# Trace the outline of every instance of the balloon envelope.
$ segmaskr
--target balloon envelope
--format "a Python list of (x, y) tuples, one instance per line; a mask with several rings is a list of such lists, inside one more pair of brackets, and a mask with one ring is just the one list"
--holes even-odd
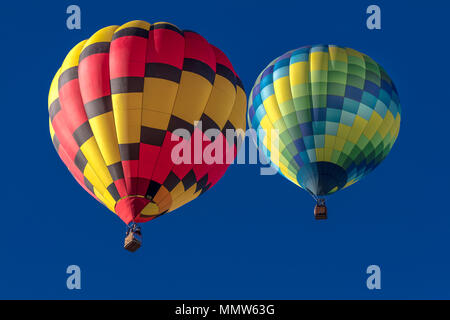
[(331, 45), (317, 45), (304, 47), (291, 51), (277, 58), (264, 69), (257, 79), (249, 97), (248, 114), (249, 126), (257, 130), (257, 143), (263, 153), (279, 171), (283, 176), (316, 196), (323, 196), (331, 194), (356, 182), (373, 170), (389, 153), (399, 133), (401, 108), (397, 91), (394, 84), (383, 68), (368, 56), (352, 49)]
[[(162, 22), (153, 24), (142, 21), (132, 21), (121, 26), (112, 26), (101, 29), (88, 39), (79, 43), (69, 52), (53, 80), (49, 94), (50, 133), (58, 154), (79, 184), (88, 192), (120, 217), (125, 223), (148, 221), (162, 214), (172, 211), (197, 197), (212, 187), (226, 171), (228, 163), (212, 163), (187, 161), (181, 162), (173, 160), (173, 149), (183, 141), (188, 145), (187, 151), (194, 150), (197, 155), (209, 147), (237, 152), (236, 139), (228, 141), (224, 138), (225, 129), (245, 129), (246, 98), (242, 84), (226, 55), (195, 32), (181, 30), (171, 24)], [(199, 136), (200, 150), (194, 148), (194, 136)], [(184, 129), (190, 136), (179, 135), (176, 129)], [(216, 129), (215, 141), (207, 129)], [(201, 120), (202, 126), (195, 125)]]

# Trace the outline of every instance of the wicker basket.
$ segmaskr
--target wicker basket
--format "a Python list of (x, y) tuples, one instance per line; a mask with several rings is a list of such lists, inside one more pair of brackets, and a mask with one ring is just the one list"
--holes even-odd
[(316, 220), (323, 220), (327, 219), (327, 209), (325, 205), (316, 205), (314, 211), (314, 213)]
[(129, 232), (129, 233), (126, 237), (124, 243), (124, 248), (129, 251), (132, 252), (134, 252), (141, 247), (142, 243), (142, 239), (140, 235), (139, 235), (134, 232)]

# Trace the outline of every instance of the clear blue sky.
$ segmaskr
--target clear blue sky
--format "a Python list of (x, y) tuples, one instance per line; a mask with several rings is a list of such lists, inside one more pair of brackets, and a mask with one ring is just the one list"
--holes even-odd
[[(373, 1), (259, 1), (253, 5), (250, 1), (111, 1), (58, 1), (58, 5), (33, 1), (32, 5), (13, 0), (3, 3), (0, 15), (2, 48), (0, 52), (2, 67), (0, 80), (2, 113), (2, 231), (0, 235), (0, 298), (52, 298), (63, 299), (92, 298), (206, 299), (395, 298), (450, 298), (450, 259), (448, 253), (450, 217), (445, 201), (448, 197), (448, 120), (450, 113), (448, 102), (449, 49), (447, 22), (450, 5), (446, 2), (375, 1), (382, 9), (382, 31), (369, 31), (366, 27), (366, 9)], [(357, 184), (331, 197), (329, 201), (329, 221), (318, 222), (313, 219), (313, 202), (309, 195), (280, 176), (260, 176), (258, 165), (232, 166), (222, 180), (202, 197), (171, 214), (144, 225), (145, 246), (133, 255), (123, 250), (124, 224), (77, 185), (54, 151), (48, 132), (47, 96), (50, 82), (66, 53), (77, 43), (104, 26), (123, 23), (135, 19), (171, 22), (184, 29), (195, 30), (227, 54), (249, 92), (259, 72), (274, 58), (291, 49), (310, 44), (329, 43), (350, 47), (369, 55), (386, 69), (398, 87), (403, 111), (399, 138), (390, 155), (374, 172)], [(66, 267), (72, 264), (80, 265), (82, 273), (82, 291), (66, 290)], [(382, 267), (381, 292), (366, 289), (366, 267), (372, 264)], [(66, 7), (78, 3), (82, 13), (82, 29), (73, 31), (66, 29)]]

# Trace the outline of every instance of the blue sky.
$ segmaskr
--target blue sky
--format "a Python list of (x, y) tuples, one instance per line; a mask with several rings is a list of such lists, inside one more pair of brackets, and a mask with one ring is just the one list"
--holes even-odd
[[(3, 122), (2, 127), (2, 231), (0, 235), (0, 298), (112, 299), (387, 299), (450, 298), (450, 260), (448, 253), (450, 218), (446, 205), (449, 176), (446, 163), (450, 153), (446, 147), (448, 140), (448, 51), (446, 23), (450, 5), (440, 1), (412, 4), (407, 1), (280, 1), (241, 1), (61, 1), (57, 4), (9, 2), (3, 3), (0, 15), (3, 45), (0, 51)], [(171, 22), (183, 29), (195, 30), (227, 54), (249, 92), (259, 72), (274, 58), (291, 49), (310, 44), (328, 43), (350, 47), (369, 55), (385, 68), (397, 86), (402, 104), (402, 121), (399, 138), (390, 155), (373, 173), (355, 185), (331, 197), (328, 203), (329, 221), (318, 222), (313, 219), (313, 202), (308, 194), (280, 176), (260, 176), (257, 165), (233, 165), (220, 182), (202, 197), (171, 214), (144, 225), (145, 246), (133, 255), (122, 249), (125, 228), (122, 222), (77, 185), (55, 153), (48, 134), (47, 95), (51, 79), (68, 50), (103, 26), (123, 23), (136, 19)], [(371, 31), (366, 28), (366, 8), (372, 4), (380, 5), (382, 14), (382, 30)], [(72, 264), (80, 265), (83, 289), (70, 291), (66, 287), (66, 267)], [(366, 287), (366, 268), (373, 264), (381, 266), (381, 291), (369, 291)], [(65, 9), (73, 3), (81, 7), (81, 30), (67, 30)]]

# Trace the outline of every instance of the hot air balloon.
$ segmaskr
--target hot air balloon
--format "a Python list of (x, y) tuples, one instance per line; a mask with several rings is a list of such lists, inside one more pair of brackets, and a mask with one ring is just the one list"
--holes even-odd
[[(373, 170), (386, 158), (398, 135), (400, 126), (401, 110), (398, 94), (395, 85), (383, 68), (368, 56), (352, 49), (331, 45), (305, 46), (288, 52), (271, 62), (258, 77), (250, 94), (248, 108), (248, 125), (256, 131), (256, 142), (261, 152), (284, 177), (310, 193), (317, 202), (315, 209), (316, 219), (324, 219), (328, 216), (324, 197), (354, 184)], [(272, 147), (273, 136), (278, 138), (278, 146)]]
[[(173, 149), (183, 141), (194, 151), (194, 136), (200, 136), (200, 148), (193, 156), (212, 146), (236, 153), (238, 144), (242, 139), (238, 129), (246, 129), (246, 96), (241, 82), (226, 55), (195, 32), (179, 29), (173, 24), (162, 22), (151, 24), (144, 21), (132, 21), (120, 26), (110, 26), (102, 29), (78, 44), (68, 53), (51, 84), (48, 101), (51, 137), (58, 154), (77, 182), (91, 195), (113, 212), (129, 226), (125, 247), (133, 252), (140, 246), (140, 228), (135, 224), (146, 222), (176, 209), (193, 200), (216, 184), (226, 171), (229, 163), (179, 162), (173, 160)], [(238, 139), (226, 139), (223, 132), (234, 129), (238, 132)], [(179, 128), (189, 132), (191, 137), (177, 136)], [(208, 134), (208, 129), (216, 129), (217, 135)]]

